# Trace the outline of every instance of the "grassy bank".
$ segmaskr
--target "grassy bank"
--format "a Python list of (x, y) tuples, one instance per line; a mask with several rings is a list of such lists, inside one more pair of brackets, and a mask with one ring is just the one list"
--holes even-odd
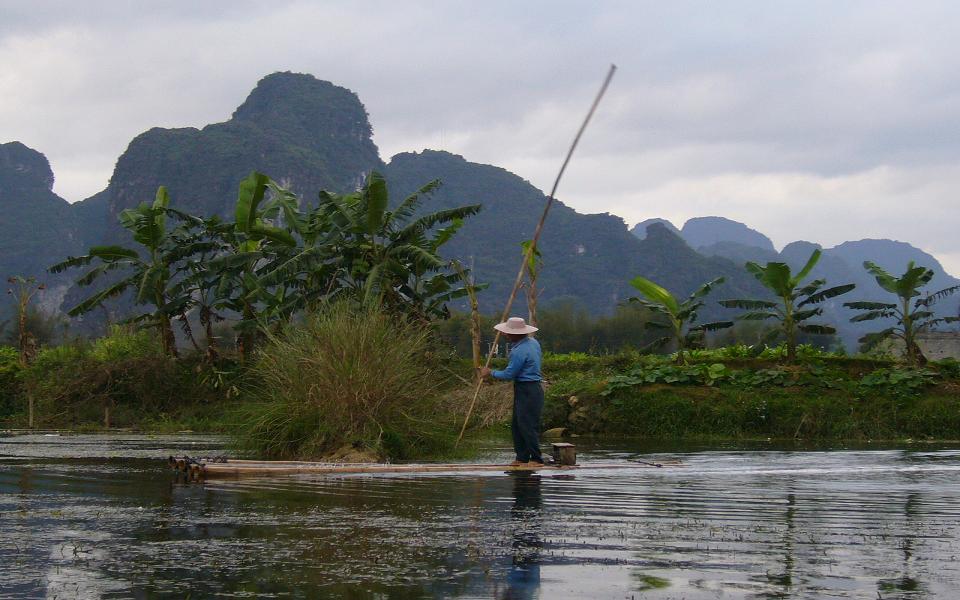
[[(189, 431), (231, 434), (239, 451), (266, 458), (334, 459), (347, 461), (455, 457), (471, 452), (470, 440), (457, 445), (457, 434), (473, 392), (464, 382), (472, 376), (468, 367), (462, 375), (452, 353), (438, 350), (429, 327), (378, 311), (334, 306), (266, 336), (255, 359), (245, 362), (223, 352), (213, 365), (202, 355), (181, 354), (177, 359), (164, 355), (153, 332), (115, 328), (109, 335), (91, 342), (80, 340), (42, 350), (28, 367), (20, 367), (18, 352), (0, 347), (0, 427), (27, 428), (29, 399), (33, 399), (36, 428), (106, 431), (122, 428), (154, 433)], [(510, 397), (502, 388), (484, 388), (469, 432), (476, 433), (509, 419)]]
[(829, 440), (960, 439), (960, 365), (951, 361), (916, 369), (901, 368), (888, 361), (830, 356), (809, 357), (796, 365), (783, 365), (776, 357), (758, 358), (707, 356), (682, 367), (661, 358), (618, 355), (595, 358), (582, 356), (548, 358), (544, 367), (549, 380), (544, 427), (564, 427), (577, 434), (619, 434), (660, 439), (720, 438), (731, 439), (759, 438)]
[(28, 423), (28, 402), (33, 399), (36, 428), (64, 428), (88, 430), (128, 428), (154, 432), (194, 431), (225, 432), (231, 427), (224, 408), (236, 403), (242, 371), (234, 361), (226, 360), (216, 367), (205, 365), (200, 357), (186, 357), (176, 360), (163, 355), (153, 334), (117, 327), (109, 335), (94, 341), (76, 340), (59, 346), (44, 348), (27, 368), (20, 367), (17, 353), (11, 349), (0, 349), (0, 425), (25, 428)]
[[(454, 455), (456, 433), (472, 398), (472, 368), (438, 346), (426, 328), (404, 324), (374, 312), (364, 314), (332, 311), (284, 329), (264, 345), (258, 359), (245, 364), (224, 355), (215, 366), (198, 357), (164, 357), (151, 333), (117, 329), (102, 339), (44, 349), (28, 368), (19, 368), (16, 351), (0, 348), (0, 426), (25, 427), (27, 398), (33, 396), (37, 427), (94, 430), (125, 428), (162, 433), (187, 430), (233, 434), (244, 449), (268, 457), (429, 458)], [(756, 353), (739, 346), (715, 351), (695, 351), (689, 365), (676, 365), (667, 357), (628, 352), (598, 356), (578, 353), (545, 356), (544, 372), (548, 380), (544, 428), (564, 427), (574, 433), (637, 436), (652, 439), (762, 439), (847, 440), (960, 439), (960, 364), (950, 361), (909, 369), (888, 360), (839, 356), (804, 348), (797, 364), (785, 365), (780, 348)], [(504, 428), (510, 417), (511, 393), (509, 383), (484, 386), (470, 431)]]

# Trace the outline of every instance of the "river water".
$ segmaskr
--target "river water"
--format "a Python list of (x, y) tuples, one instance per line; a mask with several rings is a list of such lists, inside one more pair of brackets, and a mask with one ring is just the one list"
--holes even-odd
[[(223, 451), (223, 441), (209, 437), (112, 435), (0, 436), (0, 598), (422, 598), (960, 598), (960, 449), (918, 447), (817, 450), (754, 448), (645, 447), (621, 441), (580, 448), (581, 463), (623, 461), (626, 469), (522, 474), (491, 472), (303, 477), (178, 484), (162, 459), (171, 454), (209, 455)], [(630, 462), (669, 460), (684, 463), (659, 469)], [(494, 450), (490, 460), (507, 458), (506, 450)]]

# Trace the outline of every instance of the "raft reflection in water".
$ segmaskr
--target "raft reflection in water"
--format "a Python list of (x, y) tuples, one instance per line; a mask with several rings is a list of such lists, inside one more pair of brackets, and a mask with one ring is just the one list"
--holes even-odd
[(513, 481), (514, 502), (511, 510), (512, 542), (512, 561), (507, 577), (507, 587), (501, 598), (510, 600), (534, 598), (541, 585), (540, 573), (542, 516), (541, 476), (533, 472), (518, 472), (509, 473)]

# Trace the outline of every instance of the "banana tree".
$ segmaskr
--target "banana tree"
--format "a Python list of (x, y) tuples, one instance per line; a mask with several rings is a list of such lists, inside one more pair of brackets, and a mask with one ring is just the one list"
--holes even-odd
[(445, 311), (445, 301), (466, 295), (466, 290), (453, 288), (458, 279), (457, 274), (447, 272), (450, 265), (439, 256), (439, 248), (448, 241), (462, 225), (464, 219), (480, 212), (479, 204), (438, 211), (413, 218), (425, 196), (438, 187), (439, 181), (433, 181), (425, 185), (404, 200), (393, 210), (388, 210), (389, 200), (386, 182), (380, 173), (371, 172), (360, 191), (348, 194), (320, 193), (320, 209), (333, 231), (327, 237), (330, 259), (327, 265), (335, 270), (328, 297), (347, 296), (363, 302), (378, 302), (388, 310), (425, 317), (442, 315)]
[(537, 322), (537, 308), (539, 295), (543, 291), (537, 288), (537, 280), (542, 263), (542, 255), (538, 247), (534, 246), (531, 252), (532, 240), (527, 240), (521, 243), (523, 254), (527, 259), (527, 265), (526, 270), (527, 281), (523, 284), (526, 294), (528, 309), (528, 322), (532, 325), (536, 326)]
[(254, 171), (239, 184), (234, 224), (218, 224), (209, 230), (221, 247), (219, 255), (206, 263), (209, 275), (217, 283), (213, 291), (217, 299), (215, 307), (232, 311), (242, 315), (237, 327), (240, 335), (240, 351), (244, 358), (251, 356), (255, 348), (258, 329), (278, 320), (289, 303), (288, 287), (283, 280), (269, 288), (261, 282), (265, 265), (288, 259), (298, 246), (292, 232), (271, 223), (278, 218), (284, 204), (290, 198), (276, 193), (268, 199), (267, 194), (270, 189), (280, 189), (265, 175)]
[(871, 302), (867, 301), (843, 303), (845, 307), (864, 312), (850, 319), (854, 322), (861, 322), (884, 318), (896, 318), (896, 325), (875, 333), (867, 334), (859, 340), (865, 349), (870, 349), (883, 340), (892, 337), (900, 339), (904, 342), (906, 359), (909, 364), (915, 365), (927, 361), (916, 342), (917, 335), (940, 324), (960, 321), (960, 317), (954, 316), (937, 317), (932, 308), (938, 301), (960, 291), (960, 285), (946, 288), (934, 293), (921, 297), (921, 288), (931, 281), (934, 275), (934, 270), (917, 265), (912, 260), (907, 266), (907, 270), (899, 277), (895, 277), (871, 261), (864, 261), (863, 266), (876, 280), (882, 289), (897, 296), (897, 303)]
[(336, 261), (341, 232), (331, 223), (329, 207), (322, 205), (304, 211), (300, 211), (300, 200), (290, 191), (271, 184), (274, 201), (281, 211), (285, 226), (295, 237), (298, 246), (289, 248), (287, 252), (276, 253), (257, 270), (260, 274), (259, 284), (264, 290), (280, 286), (293, 289), (296, 293), (286, 294), (287, 301), (284, 305), (287, 316), (298, 310), (308, 310), (317, 308), (323, 300), (336, 291)]
[[(218, 296), (219, 274), (210, 268), (210, 263), (219, 257), (230, 253), (231, 247), (224, 242), (224, 233), (233, 229), (232, 225), (223, 223), (218, 216), (204, 219), (172, 210), (167, 211), (183, 221), (183, 235), (178, 238), (185, 251), (171, 278), (172, 282), (168, 289), (167, 314), (179, 320), (184, 333), (197, 351), (205, 354), (212, 363), (219, 357), (213, 333), (213, 324), (225, 319), (219, 311), (225, 299)], [(206, 349), (201, 349), (194, 335), (190, 321), (191, 314), (195, 316), (206, 335)]]
[(797, 332), (825, 335), (836, 333), (835, 327), (820, 324), (803, 323), (809, 319), (822, 315), (823, 307), (806, 308), (849, 292), (855, 288), (855, 284), (846, 284), (821, 290), (826, 283), (825, 279), (816, 279), (801, 287), (801, 283), (806, 279), (821, 257), (821, 252), (818, 248), (813, 252), (800, 272), (793, 276), (788, 264), (780, 262), (769, 262), (764, 266), (748, 261), (744, 267), (777, 297), (777, 301), (754, 299), (740, 299), (722, 300), (718, 303), (725, 307), (749, 311), (738, 316), (737, 320), (763, 320), (774, 319), (780, 322), (779, 332), (786, 341), (788, 363), (796, 360)]
[(670, 334), (655, 341), (653, 345), (661, 345), (673, 341), (677, 345), (676, 361), (681, 364), (686, 364), (685, 350), (691, 343), (702, 337), (706, 331), (713, 331), (733, 326), (731, 321), (715, 322), (692, 326), (697, 319), (697, 311), (705, 305), (703, 298), (726, 280), (720, 277), (704, 284), (684, 300), (680, 301), (674, 295), (654, 282), (638, 276), (628, 283), (642, 294), (644, 298), (632, 297), (627, 300), (642, 306), (650, 311), (665, 316), (666, 323), (651, 320), (644, 325), (649, 328), (668, 329)]
[(451, 264), (464, 288), (469, 299), (470, 311), (470, 325), (472, 362), (475, 369), (479, 369), (482, 366), (481, 361), (481, 343), (482, 339), (481, 326), (481, 318), (478, 301), (477, 292), (487, 285), (478, 286), (472, 273), (467, 269), (458, 261), (454, 260)]
[(169, 316), (166, 311), (167, 299), (167, 287), (171, 277), (171, 267), (188, 251), (169, 234), (167, 227), (169, 197), (166, 187), (159, 186), (153, 204), (141, 203), (138, 207), (122, 211), (119, 218), (121, 224), (145, 250), (143, 254), (133, 249), (117, 245), (91, 247), (86, 255), (68, 259), (48, 268), (50, 272), (57, 273), (73, 267), (85, 266), (96, 260), (99, 264), (75, 281), (78, 285), (85, 286), (114, 271), (128, 271), (127, 275), (113, 282), (69, 310), (68, 315), (77, 316), (91, 311), (108, 300), (134, 289), (136, 305), (153, 305), (152, 311), (133, 317), (131, 321), (158, 328), (164, 352), (172, 356), (177, 356), (175, 340)]

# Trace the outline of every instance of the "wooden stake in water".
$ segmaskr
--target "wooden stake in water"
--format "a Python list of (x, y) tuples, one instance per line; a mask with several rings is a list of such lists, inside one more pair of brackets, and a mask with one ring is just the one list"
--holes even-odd
[[(521, 284), (531, 255), (535, 252), (546, 218), (555, 199), (555, 195), (562, 177), (582, 136), (607, 89), (616, 70), (616, 65), (611, 65), (598, 93), (593, 102), (568, 151), (547, 198), (547, 202), (533, 235), (531, 242), (526, 248), (516, 280), (499, 322), (507, 321), (518, 290)], [(464, 422), (458, 437), (457, 446), (462, 439), (476, 403), (483, 382), (482, 378), (478, 377), (475, 391)], [(501, 332), (497, 331), (495, 337), (484, 366), (489, 369)]]

